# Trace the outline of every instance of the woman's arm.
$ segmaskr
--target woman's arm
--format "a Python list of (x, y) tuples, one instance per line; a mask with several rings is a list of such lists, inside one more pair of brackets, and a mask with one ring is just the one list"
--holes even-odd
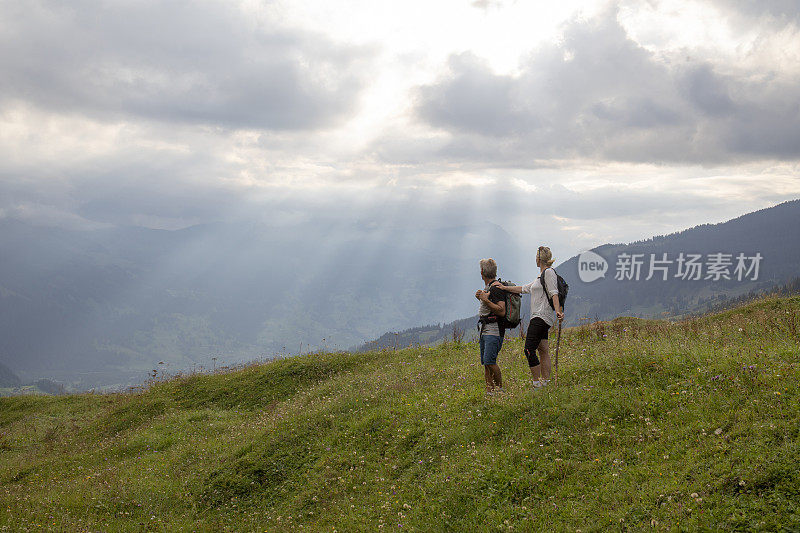
[(552, 296), (553, 306), (554, 304), (554, 310), (558, 319), (562, 320), (564, 316), (563, 314), (563, 310), (561, 307), (558, 293), (557, 293)]
[(521, 294), (523, 291), (523, 286), (506, 286), (502, 284), (498, 284), (494, 286), (497, 287), (505, 291), (517, 294)]
[(545, 281), (549, 290), (549, 296), (553, 303), (555, 313), (559, 320), (563, 320), (563, 309), (561, 308), (557, 286), (557, 277), (554, 270), (548, 269), (545, 273)]

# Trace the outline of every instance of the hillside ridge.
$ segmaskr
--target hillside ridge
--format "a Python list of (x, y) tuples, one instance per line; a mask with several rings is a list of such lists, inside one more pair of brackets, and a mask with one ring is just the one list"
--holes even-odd
[(137, 393), (0, 398), (0, 507), (0, 529), (151, 530), (190, 531), (233, 530), (310, 531), (395, 529), (420, 530), (517, 530), (602, 529), (790, 529), (798, 526), (800, 440), (800, 297), (765, 298), (722, 313), (676, 322), (627, 318), (567, 329), (562, 337), (559, 385), (532, 392), (518, 339), (508, 339), (499, 358), (509, 392), (486, 397), (475, 344), (451, 342), (438, 346), (354, 353), (309, 354), (212, 374), (182, 376), (150, 383), (147, 389)]

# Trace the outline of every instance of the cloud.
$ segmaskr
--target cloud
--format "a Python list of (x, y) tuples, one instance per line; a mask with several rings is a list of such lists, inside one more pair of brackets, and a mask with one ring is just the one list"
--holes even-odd
[(18, 175), (4, 175), (0, 182), (0, 208), (5, 211), (7, 216), (41, 222), (47, 225), (62, 225), (78, 227), (102, 224), (123, 225), (137, 225), (172, 229), (225, 217), (242, 203), (242, 191), (211, 180), (203, 163), (219, 168), (219, 164), (204, 157), (167, 155), (151, 151), (141, 160), (142, 153), (134, 150), (128, 153), (116, 152), (114, 160), (95, 160), (91, 168), (83, 167), (63, 170), (49, 187), (47, 178), (31, 179)]
[(739, 72), (735, 66), (688, 58), (688, 52), (658, 55), (633, 41), (618, 22), (616, 10), (610, 10), (594, 20), (574, 20), (564, 28), (563, 40), (534, 50), (521, 65), (519, 74), (495, 74), (478, 58), (468, 53), (450, 57), (448, 73), (436, 82), (418, 88), (415, 112), (419, 120), (449, 135), (450, 140), (431, 156), (538, 167), (542, 160), (580, 159), (683, 164), (719, 164), (762, 159), (798, 160), (800, 154), (800, 76), (770, 69)]
[(368, 50), (338, 45), (317, 34), (281, 28), (275, 21), (230, 2), (153, 2), (100, 3), (83, 1), (63, 3), (42, 1), (3, 3), (0, 7), (0, 71), (0, 106), (22, 101), (58, 112), (70, 112), (115, 119), (133, 117), (170, 122), (205, 124), (234, 128), (293, 130), (326, 127), (348, 117), (355, 107), (363, 81), (361, 74)]
[[(752, 189), (736, 168), (743, 161), (770, 158), (797, 160), (797, 80), (780, 69), (749, 70), (703, 55), (687, 60), (691, 50), (656, 52), (631, 39), (612, 11), (592, 19), (574, 19), (563, 27), (559, 41), (531, 49), (513, 73), (498, 73), (472, 51), (452, 55), (446, 66), (426, 55), (383, 54), (379, 72), (369, 71), (370, 49), (339, 45), (318, 33), (285, 28), (271, 15), (226, 3), (129, 3), (43, 2), (1, 4), (0, 10), (0, 215), (74, 226), (121, 224), (171, 228), (238, 217), (265, 217), (284, 228), (329, 227), (342, 220), (376, 224), (389, 219), (401, 232), (424, 226), (493, 222), (524, 235), (530, 231), (560, 234), (577, 249), (609, 240), (636, 238), (742, 212), (798, 195), (796, 172), (782, 171), (779, 191), (767, 164), (752, 166)], [(378, 98), (365, 108), (378, 114), (348, 121), (364, 92)], [(385, 102), (377, 96), (405, 97), (404, 87), (416, 84), (410, 122), (404, 101)], [(698, 178), (728, 173), (737, 178), (716, 188)], [(726, 165), (706, 172), (685, 165), (710, 163)], [(446, 67), (440, 78), (426, 70), (432, 65)]]
[(495, 8), (499, 9), (503, 7), (503, 2), (498, 0), (473, 0), (470, 5), (475, 8), (484, 10), (485, 11), (491, 8)]
[(521, 131), (529, 131), (538, 125), (536, 117), (526, 109), (519, 105), (525, 103), (519, 94), (516, 80), (510, 76), (493, 74), (487, 66), (470, 52), (450, 57), (449, 69), (456, 74), (444, 84), (421, 87), (419, 91), (419, 114), (434, 126), (449, 128), (468, 133), (476, 132), (487, 136), (502, 136)]
[(711, 0), (711, 2), (721, 8), (724, 12), (733, 13), (747, 19), (758, 18), (768, 18), (770, 22), (781, 25), (786, 24), (797, 24), (800, 20), (800, 4), (795, 0)]

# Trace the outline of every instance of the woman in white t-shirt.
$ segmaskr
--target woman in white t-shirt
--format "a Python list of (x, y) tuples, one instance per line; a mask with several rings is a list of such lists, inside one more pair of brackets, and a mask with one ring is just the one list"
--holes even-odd
[[(533, 386), (537, 388), (549, 384), (551, 369), (551, 363), (548, 342), (548, 329), (554, 325), (556, 317), (560, 322), (563, 318), (563, 313), (558, 296), (557, 278), (555, 270), (551, 268), (554, 262), (551, 251), (548, 247), (540, 246), (537, 252), (536, 263), (540, 270), (540, 274), (533, 282), (520, 286), (507, 286), (499, 285), (500, 289), (519, 294), (526, 293), (531, 294), (531, 318), (526, 334), (525, 351), (533, 381)], [(543, 278), (547, 289), (546, 294), (541, 282)]]

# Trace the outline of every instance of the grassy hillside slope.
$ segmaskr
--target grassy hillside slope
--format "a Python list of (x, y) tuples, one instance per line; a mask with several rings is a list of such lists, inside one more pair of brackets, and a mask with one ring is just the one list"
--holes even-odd
[(467, 344), (356, 354), (307, 355), (221, 374), (186, 377), (156, 384), (141, 394), (0, 398), (0, 530), (187, 531), (253, 530), (292, 531), (299, 529), (334, 531), (415, 530), (485, 531), (508, 530), (695, 529), (796, 530), (800, 525), (800, 340), (800, 297), (765, 299), (738, 309), (675, 324), (626, 318), (566, 331), (562, 339), (560, 385), (537, 391), (529, 390), (519, 339), (506, 341), (500, 360), (509, 392), (485, 397), (476, 344)]

